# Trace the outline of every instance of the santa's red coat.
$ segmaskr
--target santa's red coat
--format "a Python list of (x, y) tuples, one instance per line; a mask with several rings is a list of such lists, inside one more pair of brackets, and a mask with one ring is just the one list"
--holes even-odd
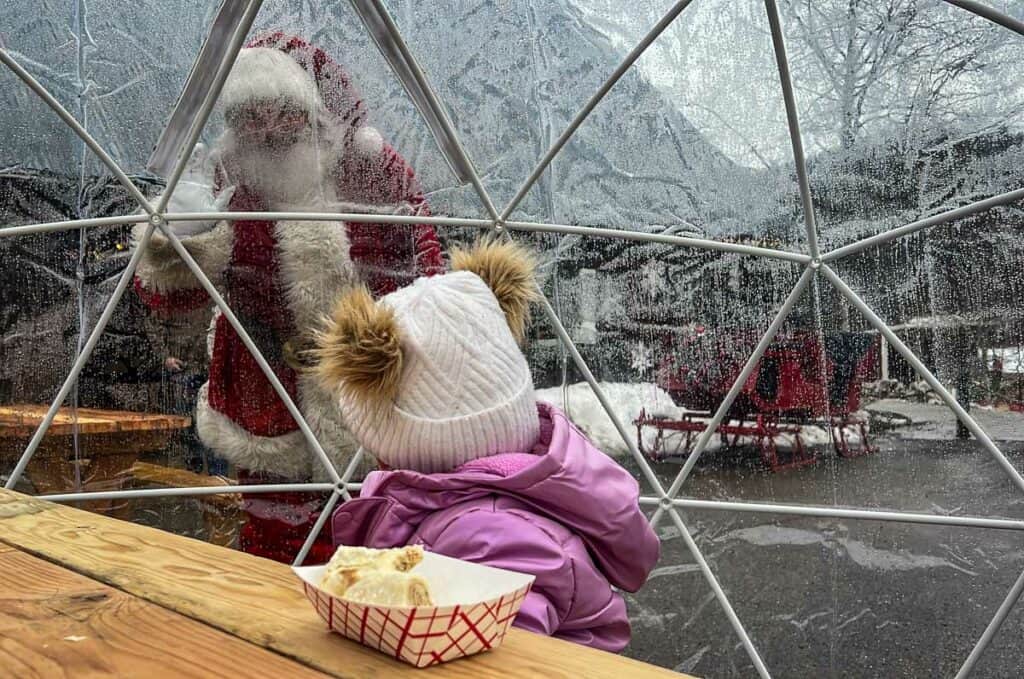
[[(217, 318), (210, 365), (209, 405), (257, 436), (277, 436), (296, 430), (297, 426), (256, 362), (224, 316)], [(274, 222), (258, 220), (233, 221), (230, 263), (226, 270), (226, 290), (222, 292), (235, 312), (271, 328), (284, 338), (297, 334), (282, 288), (281, 266)], [(437, 235), (431, 226), (372, 223), (347, 223), (348, 255), (360, 277), (377, 297), (406, 285), (419, 276), (442, 273), (444, 264)], [(397, 152), (386, 146), (382, 151), (384, 163), (371, 159), (353, 159), (351, 172), (343, 171), (349, 180), (339, 188), (339, 194), (358, 202), (374, 204), (408, 203), (421, 215), (430, 215), (421, 190), (417, 187), (414, 174)], [(170, 314), (192, 310), (211, 303), (204, 289), (197, 286), (163, 293), (150, 289), (137, 276), (135, 288), (147, 305), (159, 313)], [(230, 211), (267, 211), (260, 198), (244, 187), (238, 187), (229, 207)], [(296, 373), (283, 362), (275, 366), (275, 372), (292, 397), (296, 398)]]
[[(300, 337), (314, 320), (329, 313), (334, 300), (354, 279), (367, 283), (376, 296), (387, 294), (421, 276), (443, 272), (444, 263), (436, 234), (430, 225), (246, 220), (220, 223), (214, 231), (183, 241), (263, 351), (274, 372), (330, 455), (352, 454), (352, 443), (331, 440), (341, 435), (335, 403), (321, 396), (287, 363), (279, 350), (283, 340)], [(306, 480), (317, 464), (296, 423), (262, 371), (226, 318), (218, 314), (214, 321), (210, 345), (209, 379), (197, 407), (197, 429), (206, 446), (235, 464), (241, 483), (268, 483)], [(292, 560), (315, 521), (324, 496), (304, 493), (243, 494), (248, 519), (239, 538), (244, 551), (287, 562)], [(377, 205), (406, 204), (417, 215), (430, 215), (425, 199), (411, 168), (394, 149), (385, 144), (373, 155), (353, 150), (342, 154), (335, 169), (338, 200)], [(212, 304), (208, 296), (158, 234), (142, 259), (135, 283), (138, 295), (159, 314), (176, 314)], [(362, 123), (363, 107), (340, 68), (301, 40), (275, 33), (256, 40), (250, 46), (277, 46), (315, 73), (329, 107), (347, 126), (345, 143), (352, 147), (353, 132)], [(230, 211), (268, 211), (263, 198), (245, 186), (237, 186), (229, 207)], [(327, 537), (318, 541), (308, 560), (314, 564), (331, 555)]]
[[(252, 435), (272, 439), (299, 434), (296, 423), (255, 360), (224, 316), (216, 317), (206, 393), (209, 408)], [(284, 338), (296, 334), (293, 315), (285, 298), (275, 222), (252, 220), (231, 223), (232, 237), (230, 261), (225, 271), (222, 293), (234, 311), (249, 322), (267, 325)], [(433, 228), (426, 225), (395, 225), (376, 223), (335, 224), (347, 232), (351, 263), (376, 296), (383, 295), (421, 276), (442, 272), (444, 266), (439, 243)], [(244, 496), (248, 519), (240, 534), (240, 547), (248, 552), (285, 562), (293, 560), (315, 520), (323, 496), (301, 493), (276, 493)], [(383, 149), (386, 161), (379, 165), (368, 160), (361, 161), (363, 171), (348, 176), (354, 178), (358, 192), (360, 202), (389, 203), (406, 201), (417, 207), (420, 214), (428, 214), (421, 191), (416, 186), (414, 174), (392, 148)], [(159, 292), (136, 278), (136, 289), (150, 307), (161, 313), (176, 313), (211, 304), (203, 288), (197, 287)], [(298, 389), (296, 372), (283, 361), (268, 358), (272, 368), (292, 399), (305, 411)], [(240, 483), (277, 483), (297, 480), (266, 469), (237, 468)], [(258, 197), (240, 186), (230, 204), (231, 211), (265, 211)], [(308, 562), (319, 563), (330, 557), (331, 543), (325, 534), (315, 545)], [(296, 440), (299, 455), (311, 456), (303, 441)], [(206, 441), (219, 455), (226, 455), (214, 442)]]

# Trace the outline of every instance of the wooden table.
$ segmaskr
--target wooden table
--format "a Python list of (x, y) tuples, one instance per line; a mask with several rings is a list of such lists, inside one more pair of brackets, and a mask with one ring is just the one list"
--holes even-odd
[(123, 677), (127, 676), (250, 677), (448, 677), (480, 679), (490, 677), (594, 678), (677, 677), (681, 675), (630, 659), (514, 629), (498, 650), (420, 671), (327, 631), (287, 566), (228, 549), (6, 491), (0, 489), (0, 677)]
[[(127, 472), (141, 454), (163, 450), (174, 432), (190, 427), (191, 418), (169, 415), (79, 408), (75, 414), (68, 408), (61, 408), (26, 469), (26, 476), (39, 494), (83, 491), (103, 491), (120, 489), (128, 477)], [(20, 404), (0, 407), (0, 468), (13, 466), (20, 457), (47, 411), (49, 406)], [(96, 501), (83, 504), (84, 508), (96, 511), (113, 511), (116, 501)], [(74, 439), (77, 432), (80, 451), (75, 456)]]

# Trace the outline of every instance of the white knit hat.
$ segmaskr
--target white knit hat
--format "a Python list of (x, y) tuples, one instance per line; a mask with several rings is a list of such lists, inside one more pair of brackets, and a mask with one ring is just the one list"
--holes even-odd
[(341, 386), (340, 401), (343, 417), (360, 443), (388, 467), (430, 473), (451, 471), (467, 461), (499, 453), (528, 451), (539, 437), (539, 422), (530, 370), (516, 340), (534, 292), (531, 261), (519, 249), (509, 245), (488, 244), (462, 256), (463, 268), (478, 269), (482, 275), (466, 270), (418, 280), (374, 303), (363, 289), (340, 300), (331, 325), (321, 336), (319, 373), (328, 386)]

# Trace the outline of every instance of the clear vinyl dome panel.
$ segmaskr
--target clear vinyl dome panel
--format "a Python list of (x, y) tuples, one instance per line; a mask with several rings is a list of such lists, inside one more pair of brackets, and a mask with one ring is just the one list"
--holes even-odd
[[(1012, 360), (1019, 335), (1021, 254), (1013, 236), (1021, 219), (1019, 204), (1001, 197), (1024, 186), (1020, 163), (1024, 85), (1019, 67), (1024, 43), (1015, 33), (947, 2), (903, 3), (893, 13), (876, 3), (793, 5), (783, 16), (821, 242), (827, 263), (913, 353), (1010, 458), (1007, 466), (965, 429), (943, 398), (852, 303), (828, 283), (822, 286), (825, 327), (844, 332), (867, 333), (874, 338), (873, 366), (862, 385), (862, 409), (881, 459), (875, 482), (856, 484), (863, 497), (840, 488), (838, 502), (916, 511), (1019, 518), (1018, 487), (1007, 468), (1021, 470), (1019, 442), (1023, 422), (1013, 408), (1014, 367), (1000, 366), (1003, 356)], [(1013, 2), (991, 6), (1020, 15)], [(885, 233), (899, 228), (900, 238), (886, 238)], [(921, 491), (892, 492), (903, 486)], [(862, 55), (844, 62), (843, 54)], [(956, 210), (962, 218), (947, 219)]]
[[(978, 638), (1019, 570), (1022, 444), (1020, 195), (1021, 181), (1022, 37), (946, 2), (646, 0), (627, 9), (613, 2), (384, 3), (436, 102), (411, 85), (396, 34), (368, 33), (357, 3), (267, 0), (242, 38), (263, 52), (262, 63), (240, 57), (198, 138), (204, 145), (165, 206), (180, 249), (159, 233), (144, 247), (134, 189), (159, 206), (174, 165), (149, 169), (151, 153), (180, 110), (196, 111), (207, 90), (188, 86), (213, 75), (231, 35), (213, 29), (227, 3), (78, 2), (9, 3), (0, 10), (0, 47), (35, 77), (131, 177), (132, 191), (9, 69), (0, 69), (0, 263), (3, 270), (0, 406), (8, 433), (0, 457), (0, 474), (9, 474), (102, 317), (111, 317), (17, 488), (70, 501), (81, 491), (235, 490), (201, 497), (103, 497), (84, 507), (287, 562), (309, 543), (311, 563), (330, 553), (328, 533), (306, 540), (343, 494), (331, 469), (353, 482), (376, 465), (368, 455), (358, 465), (330, 394), (312, 390), (303, 361), (315, 329), (347, 284), (364, 280), (377, 295), (448, 265), (443, 253), (494, 226), (493, 214), (461, 163), (463, 149), (499, 215), (523, 192), (509, 216), (511, 237), (534, 248), (553, 320), (538, 306), (525, 348), (539, 396), (562, 407), (592, 442), (633, 474), (662, 542), (662, 557), (645, 588), (628, 596), (633, 657), (697, 675), (746, 676), (756, 671), (745, 633), (775, 675), (953, 674)], [(679, 15), (609, 90), (527, 192), (523, 184), (588, 101), (657, 21), (676, 9)], [(1014, 614), (976, 671), (1004, 677), (1020, 665), (1019, 615)], [(992, 442), (959, 427), (945, 392), (973, 415)], [(777, 319), (779, 331), (745, 379), (737, 381), (766, 329)], [(697, 461), (694, 446), (719, 409), (725, 417)], [(781, 44), (764, 10), (778, 5), (788, 67), (780, 70)], [(872, 321), (875, 313), (913, 353), (908, 359)], [(32, 224), (81, 220), (70, 229), (30, 234)], [(825, 267), (811, 262), (807, 224), (813, 224)], [(1017, 2), (999, 1), (986, 5), (1024, 19)], [(438, 135), (436, 115), (444, 110), (455, 136)], [(922, 381), (917, 359), (942, 385)], [(793, 150), (798, 120), (805, 159)], [(210, 281), (196, 277), (183, 250)], [(795, 108), (783, 95), (792, 81)]]
[[(339, 75), (346, 79), (346, 88), (353, 103), (357, 100), (359, 111), (355, 114), (362, 126), (375, 129), (382, 142), (392, 148), (416, 175), (432, 214), (459, 217), (487, 217), (484, 208), (469, 182), (459, 178), (439, 148), (431, 129), (406, 86), (389, 66), (389, 62), (364, 26), (360, 17), (348, 3), (308, 3), (285, 0), (272, 0), (262, 5), (249, 36), (249, 42), (275, 34), (288, 38), (297, 37), (325, 53), (337, 66)], [(437, 56), (441, 50), (423, 53), (414, 49), (413, 56), (420, 62)], [(204, 137), (210, 139), (222, 129), (211, 124)]]
[[(955, 674), (1024, 565), (1013, 537), (1006, 531), (839, 520), (720, 511), (686, 510), (682, 516), (773, 676), (872, 676), (881, 666), (907, 676)], [(628, 651), (633, 657), (698, 676), (747, 677), (755, 673), (673, 523), (661, 523), (662, 558), (642, 591), (627, 596), (634, 636)], [(1012, 614), (973, 676), (1000, 678), (1015, 661), (1012, 641), (1021, 626)]]
[[(112, 157), (130, 174), (143, 173), (149, 156), (180, 93), (217, 10), (217, 3), (195, 0), (168, 5), (157, 1), (127, 4), (99, 0), (87, 2), (6, 3), (0, 11), (4, 48), (74, 115)], [(80, 143), (43, 102), (22, 85), (3, 88), (4, 129), (13, 132), (0, 139), (0, 166), (75, 173), (81, 162)], [(5, 80), (14, 76), (6, 72), (1, 77)]]
[[(449, 109), (458, 130), (500, 212), (516, 200), (510, 219), (617, 228), (655, 233), (666, 231), (716, 238), (730, 237), (778, 248), (801, 237), (790, 213), (797, 194), (791, 176), (792, 156), (783, 144), (770, 159), (758, 135), (764, 135), (769, 146), (787, 139), (784, 108), (769, 37), (751, 26), (765, 17), (758, 3), (696, 2), (679, 12), (677, 4), (657, 1), (635, 4), (627, 15), (609, 3), (493, 3), (450, 13), (416, 4), (391, 3), (396, 20)], [(638, 42), (671, 11), (678, 16), (604, 96), (525, 194), (519, 195), (525, 181)], [(751, 76), (756, 94), (738, 85), (743, 74)], [(759, 108), (755, 119), (739, 113), (746, 104)], [(475, 28), (451, 37), (451, 24)]]
[[(913, 3), (791, 3), (783, 16), (790, 64), (823, 240), (841, 241), (865, 230), (876, 234), (890, 227), (889, 219), (931, 215), (981, 196), (959, 182), (980, 178), (979, 164), (1014, 144), (1021, 131), (1020, 113), (1024, 107), (1024, 76), (1016, 66), (1024, 55), (1024, 45), (1016, 33), (950, 3), (933, 0)], [(989, 2), (991, 7), (1019, 14), (1016, 3)], [(1009, 181), (1003, 191), (1020, 187)]]
[[(1020, 518), (1019, 483), (1012, 478), (1012, 470), (1023, 471), (1021, 442), (1024, 435), (1024, 420), (1016, 404), (1023, 387), (1017, 355), (1021, 339), (1020, 254), (1014, 242), (1021, 211), (1013, 205), (982, 211), (968, 217), (921, 230), (838, 261), (834, 267), (852, 289), (885, 321), (897, 338), (939, 382), (939, 390), (888, 339), (884, 343), (876, 330), (853, 307), (847, 307), (849, 323), (873, 334), (877, 339), (877, 369), (863, 385), (863, 406), (876, 431), (875, 438), (896, 468), (920, 479), (947, 478), (941, 488), (912, 501), (913, 493), (903, 497), (933, 511)], [(949, 407), (947, 395), (974, 419), (991, 442), (979, 441)]]
[[(786, 121), (786, 113), (770, 35), (764, 30), (765, 8), (759, 2), (711, 2), (693, 2), (682, 11), (584, 121), (534, 192), (551, 192), (556, 221), (649, 232), (665, 232), (795, 251), (802, 249), (805, 238)], [(611, 34), (614, 45), (625, 54), (662, 16), (662, 12), (647, 10)], [(598, 26), (602, 12), (614, 14), (614, 3), (581, 6), (586, 25)]]
[[(11, 435), (4, 459), (5, 474), (15, 466), (108, 306), (132, 253), (132, 223), (115, 223), (119, 216), (138, 214), (140, 206), (112, 172), (36, 94), (4, 68), (5, 87), (4, 128), (0, 151), (5, 168), (3, 209), (6, 226), (82, 219), (115, 221), (80, 229), (4, 238), (6, 305), (4, 381), (14, 386), (4, 393), (5, 423), (21, 422), (4, 430)], [(41, 4), (32, 8), (4, 6), (5, 47), (11, 57), (39, 82), (128, 174), (140, 195), (152, 198), (159, 194), (158, 182), (142, 177), (150, 151), (184, 83), (215, 8), (208, 3), (187, 3), (170, 9), (152, 3), (125, 8), (84, 2)], [(155, 486), (145, 478), (145, 465), (185, 467), (182, 440), (190, 425), (189, 413), (176, 413), (166, 360), (179, 350), (168, 354), (147, 310), (131, 287), (110, 310), (109, 321), (47, 431), (16, 487), (39, 494), (115, 491)], [(82, 506), (126, 519), (145, 520), (195, 535), (188, 512), (194, 502), (100, 499)]]

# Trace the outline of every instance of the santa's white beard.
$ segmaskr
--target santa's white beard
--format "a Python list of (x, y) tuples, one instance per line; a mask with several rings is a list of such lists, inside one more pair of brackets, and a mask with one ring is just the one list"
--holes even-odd
[(268, 209), (272, 211), (326, 209), (336, 201), (335, 182), (331, 173), (338, 159), (337, 151), (328, 144), (316, 144), (310, 139), (303, 139), (293, 144), (277, 148), (255, 143), (247, 143), (229, 131), (222, 140), (221, 160), (226, 176), (225, 186), (236, 185), (245, 186), (257, 193), (264, 201)]

